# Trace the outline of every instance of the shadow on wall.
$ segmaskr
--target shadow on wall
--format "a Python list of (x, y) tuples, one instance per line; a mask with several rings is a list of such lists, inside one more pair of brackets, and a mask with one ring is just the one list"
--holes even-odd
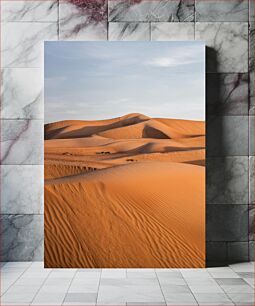
[[(206, 63), (207, 71), (213, 71), (213, 77), (210, 76), (210, 82), (206, 81), (206, 173), (206, 266), (221, 266), (243, 260), (235, 260), (235, 254), (228, 254), (228, 242), (233, 241), (233, 233), (240, 231), (245, 232), (246, 228), (241, 226), (244, 221), (245, 216), (240, 216), (240, 224), (236, 224), (236, 229), (233, 229), (233, 224), (235, 220), (236, 216), (232, 211), (232, 205), (228, 206), (223, 204), (231, 204), (232, 199), (227, 197), (227, 191), (232, 188), (230, 186), (232, 177), (231, 174), (230, 166), (225, 158), (228, 144), (225, 137), (230, 131), (224, 127), (224, 118), (223, 113), (228, 99), (221, 99), (224, 95), (221, 77), (218, 73), (218, 67), (217, 52), (212, 48), (206, 47)], [(234, 252), (241, 252), (239, 249)], [(243, 234), (237, 234), (240, 236)]]
[[(209, 116), (208, 108), (209, 108), (208, 101), (209, 103), (210, 97), (207, 96), (213, 93), (208, 90), (208, 84), (206, 80), (206, 136), (207, 134), (206, 141), (206, 267), (221, 265), (222, 267), (222, 260), (221, 256), (217, 258), (215, 255), (218, 251), (220, 255), (223, 250), (217, 250), (217, 247), (211, 247), (210, 240), (211, 233), (210, 232), (214, 230), (210, 225), (208, 228), (208, 224), (213, 224), (217, 225), (217, 222), (214, 222), (214, 216), (208, 215), (208, 205), (210, 205), (208, 202), (208, 195), (211, 191), (210, 188), (212, 188), (211, 184), (208, 184), (209, 179), (208, 181), (210, 170), (208, 159), (212, 154), (212, 150), (210, 144), (216, 141), (218, 146), (222, 147), (223, 143), (222, 134), (223, 126), (220, 120), (218, 128), (220, 132), (217, 139), (211, 139), (208, 132), (211, 128), (214, 122), (215, 118), (214, 116)], [(212, 66), (212, 71), (218, 71), (217, 51), (210, 47), (206, 47), (206, 71), (210, 71)], [(220, 79), (216, 77), (214, 85), (213, 99), (216, 104), (216, 109), (220, 109), (220, 92), (221, 88), (220, 83)], [(222, 186), (222, 188), (226, 188), (226, 186)], [(218, 247), (220, 248), (220, 244)]]

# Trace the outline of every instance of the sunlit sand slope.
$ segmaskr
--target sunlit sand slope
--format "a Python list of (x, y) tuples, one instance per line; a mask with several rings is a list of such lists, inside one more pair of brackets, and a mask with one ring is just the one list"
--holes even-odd
[(141, 114), (130, 114), (114, 119), (94, 121), (63, 121), (45, 125), (45, 267), (120, 267), (124, 268), (143, 267), (205, 267), (205, 122), (173, 119), (150, 118)]

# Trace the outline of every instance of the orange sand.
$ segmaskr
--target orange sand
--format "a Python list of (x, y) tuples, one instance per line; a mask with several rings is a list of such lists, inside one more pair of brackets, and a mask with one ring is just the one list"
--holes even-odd
[(138, 268), (153, 267), (157, 268), (198, 267), (205, 267), (205, 123), (200, 121), (152, 118), (139, 114), (130, 114), (116, 119), (93, 121), (62, 121), (45, 125), (45, 267), (126, 268)]

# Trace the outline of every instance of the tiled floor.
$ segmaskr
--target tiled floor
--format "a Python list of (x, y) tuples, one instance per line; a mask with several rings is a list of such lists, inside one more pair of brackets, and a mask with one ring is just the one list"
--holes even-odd
[(1, 305), (126, 305), (224, 305), (238, 305), (242, 306), (254, 304), (254, 263), (241, 263), (225, 267), (201, 269), (44, 269), (42, 262), (10, 262), (1, 264)]

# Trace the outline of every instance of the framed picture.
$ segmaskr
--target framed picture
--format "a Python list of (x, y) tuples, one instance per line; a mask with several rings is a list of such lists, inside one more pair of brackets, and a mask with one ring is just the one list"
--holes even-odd
[(205, 46), (203, 41), (148, 42), (72, 42), (45, 42), (45, 227), (45, 267), (102, 268), (168, 268), (205, 267)]

